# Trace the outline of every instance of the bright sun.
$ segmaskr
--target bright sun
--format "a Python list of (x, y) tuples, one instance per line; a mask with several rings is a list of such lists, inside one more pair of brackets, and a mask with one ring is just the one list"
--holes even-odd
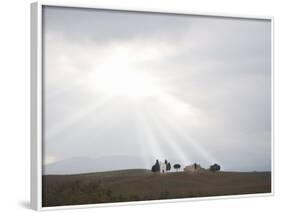
[(139, 99), (160, 94), (160, 89), (157, 83), (156, 79), (136, 71), (130, 71), (122, 68), (120, 69), (110, 69), (104, 70), (102, 69), (94, 73), (93, 77), (95, 86), (95, 89), (105, 94), (113, 96), (121, 96), (132, 99)]
[[(106, 95), (124, 97), (133, 100), (137, 100), (152, 96), (158, 96), (164, 93), (163, 86), (159, 78), (154, 77), (151, 72), (140, 68), (142, 63), (146, 63), (147, 60), (152, 60), (162, 55), (159, 48), (145, 47), (130, 45), (113, 45), (108, 52), (104, 53), (104, 57), (100, 57), (98, 63), (93, 64), (92, 73), (87, 81), (90, 83), (89, 87), (95, 92), (99, 92)], [(140, 51), (136, 51), (137, 48)]]

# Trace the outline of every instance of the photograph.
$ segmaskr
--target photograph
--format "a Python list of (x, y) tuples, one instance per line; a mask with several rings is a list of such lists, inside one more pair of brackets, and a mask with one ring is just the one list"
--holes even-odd
[(42, 178), (41, 191), (42, 207), (50, 207), (144, 201), (171, 200), (225, 196), (265, 194), (272, 193), (272, 29), (272, 19), (238, 17), (146, 11), (43, 5), (42, 11), (42, 98), (42, 162), (40, 174)]

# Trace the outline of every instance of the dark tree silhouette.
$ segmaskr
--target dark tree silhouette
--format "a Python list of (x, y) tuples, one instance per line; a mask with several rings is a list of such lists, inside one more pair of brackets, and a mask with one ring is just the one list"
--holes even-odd
[(169, 171), (171, 170), (171, 165), (169, 161), (166, 166), (166, 170)]
[(181, 165), (179, 164), (174, 164), (174, 167), (173, 165), (174, 169), (176, 169), (177, 172), (179, 168), (180, 170)]
[(220, 171), (220, 165), (219, 165), (215, 163), (216, 164), (211, 165), (209, 169), (211, 171), (215, 171), (213, 172), (217, 171)]
[(166, 171), (170, 171), (171, 168), (171, 164), (166, 160), (165, 159)]
[(156, 164), (155, 165), (156, 167), (156, 171), (160, 171), (160, 165), (158, 160), (156, 160)]
[(159, 172), (160, 170), (160, 165), (158, 160), (156, 160), (156, 162), (152, 167), (151, 171), (154, 172)]

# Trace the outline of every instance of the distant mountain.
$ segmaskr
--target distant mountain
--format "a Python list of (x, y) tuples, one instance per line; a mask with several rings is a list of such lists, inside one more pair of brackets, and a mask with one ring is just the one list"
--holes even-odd
[[(77, 157), (64, 160), (43, 166), (43, 175), (54, 174), (75, 174), (86, 173), (106, 171), (116, 170), (141, 168), (142, 169), (150, 169), (145, 167), (145, 166), (142, 158), (135, 157), (131, 156), (109, 156), (105, 157), (95, 158), (81, 157)], [(151, 165), (154, 163), (152, 160)]]

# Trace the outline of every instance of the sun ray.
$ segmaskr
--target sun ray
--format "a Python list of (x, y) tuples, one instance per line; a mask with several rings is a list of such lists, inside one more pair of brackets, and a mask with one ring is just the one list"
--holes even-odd
[(171, 127), (171, 128), (174, 132), (176, 134), (180, 137), (181, 137), (186, 141), (188, 142), (190, 146), (191, 146), (200, 153), (200, 155), (204, 158), (205, 162), (206, 162), (210, 163), (208, 164), (219, 163), (219, 160), (218, 160), (209, 152), (196, 140), (188, 134), (184, 132), (182, 128), (175, 127)]
[(106, 96), (108, 97), (105, 97), (98, 102), (96, 102), (85, 107), (75, 114), (74, 114), (70, 117), (67, 118), (69, 119), (64, 120), (59, 123), (58, 123), (50, 129), (46, 129), (44, 137), (45, 137), (45, 140), (49, 140), (51, 139), (62, 132), (66, 131), (67, 129), (77, 122), (96, 110), (100, 109), (101, 108), (107, 104), (109, 100), (111, 100), (112, 97), (110, 96)]
[[(151, 127), (151, 124), (148, 122), (147, 117), (144, 112), (140, 113), (140, 110), (137, 105), (137, 107), (135, 107), (136, 116), (138, 127), (138, 128), (140, 132), (144, 138), (144, 141), (140, 141), (139, 143), (146, 143), (142, 145), (144, 150), (149, 152), (152, 158), (160, 160), (165, 158), (165, 156), (160, 145), (159, 144), (159, 140), (153, 131)], [(150, 166), (151, 164), (153, 162), (150, 162)], [(146, 146), (146, 150), (145, 148)]]
[(150, 158), (155, 154), (150, 150), (152, 149), (148, 149), (149, 145), (149, 141), (148, 143), (145, 138), (144, 142), (141, 138), (142, 138), (144, 134), (143, 133), (143, 122), (141, 122), (140, 117), (140, 115), (138, 111), (135, 111), (136, 127), (136, 138), (140, 153), (143, 163), (145, 166), (145, 168), (150, 168), (152, 163)]
[(167, 122), (160, 122), (160, 120), (158, 114), (153, 113), (149, 112), (151, 120), (150, 118), (150, 120), (154, 128), (153, 128), (160, 136), (163, 140), (163, 142), (165, 141), (176, 155), (179, 157), (180, 162), (184, 163), (185, 164), (190, 164), (191, 162), (191, 161), (188, 157), (188, 153), (185, 153), (178, 144), (178, 143), (176, 140), (176, 138), (173, 138), (172, 135), (167, 127)]
[[(189, 135), (185, 127), (174, 122), (170, 119), (169, 120), (169, 116), (163, 116), (163, 115), (159, 113), (160, 112), (152, 107), (149, 109), (154, 111), (150, 113), (154, 116), (157, 116), (157, 120), (159, 124), (158, 126), (160, 126), (165, 123), (167, 125), (166, 130), (167, 131), (173, 132), (173, 134), (180, 138), (184, 139), (188, 144), (191, 147), (203, 157), (206, 162), (211, 163), (218, 162), (218, 160), (213, 156), (197, 141)], [(191, 110), (186, 103), (185, 103), (178, 99), (169, 95), (162, 96), (162, 98), (161, 102), (166, 104), (166, 105), (170, 111), (172, 111), (178, 109), (181, 111), (179, 112), (174, 112), (177, 113), (190, 114), (191, 116), (192, 112)], [(163, 100), (163, 98), (168, 98), (168, 100)], [(182, 106), (177, 106), (177, 105), (181, 105)], [(165, 135), (165, 131), (163, 131), (164, 133)]]

